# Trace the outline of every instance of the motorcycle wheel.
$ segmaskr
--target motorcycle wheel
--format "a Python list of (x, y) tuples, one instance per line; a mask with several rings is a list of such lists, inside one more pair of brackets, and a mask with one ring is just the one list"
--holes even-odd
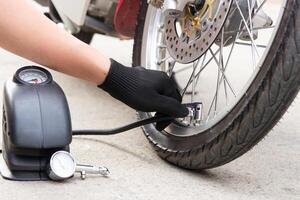
[[(160, 157), (169, 162), (183, 168), (192, 169), (204, 169), (217, 167), (225, 164), (239, 157), (248, 151), (260, 141), (275, 125), (280, 119), (296, 96), (300, 88), (300, 0), (282, 0), (275, 25), (266, 30), (262, 27), (255, 29), (262, 32), (258, 37), (262, 36), (268, 41), (259, 46), (260, 39), (245, 42), (238, 37), (229, 45), (220, 45), (220, 33), (218, 36), (219, 40), (214, 42), (207, 51), (199, 59), (187, 65), (178, 63), (168, 52), (166, 46), (165, 29), (166, 23), (163, 18), (162, 11), (148, 4), (146, 0), (142, 0), (134, 42), (133, 57), (133, 66), (144, 66), (150, 69), (167, 71), (170, 75), (173, 69), (179, 88), (185, 88), (183, 102), (194, 102), (199, 101), (203, 102), (204, 111), (201, 123), (197, 126), (178, 120), (163, 131), (156, 131), (154, 124), (143, 127), (144, 133)], [(247, 28), (248, 34), (253, 36), (251, 25), (242, 20), (243, 30), (236, 30), (242, 32)], [(225, 54), (229, 56), (226, 61), (227, 70), (219, 66)], [(153, 113), (138, 112), (141, 119), (153, 116)], [(228, 80), (233, 82), (232, 87), (241, 88), (234, 96)], [(192, 92), (187, 92), (191, 86), (181, 87), (193, 81)], [(247, 70), (246, 63), (248, 59), (252, 60), (248, 66), (253, 69)], [(267, 5), (269, 1), (262, 1), (267, 3), (263, 3), (257, 6), (259, 8)], [(200, 78), (195, 76), (195, 69), (200, 71)], [(230, 104), (226, 102), (229, 95), (233, 96)], [(230, 53), (214, 53), (218, 50), (225, 52), (225, 48)], [(234, 80), (239, 78), (244, 80), (243, 84)], [(165, 9), (171, 0), (165, 0)], [(218, 64), (216, 72), (209, 73)], [(231, 73), (230, 67), (239, 72)], [(240, 78), (246, 71), (247, 78)], [(238, 51), (229, 50), (238, 46)], [(206, 63), (209, 54), (211, 63)], [(194, 92), (196, 87), (201, 87), (198, 92)], [(200, 70), (195, 62), (202, 65)], [(257, 56), (252, 56), (258, 52), (261, 57)], [(271, 34), (263, 32), (272, 30)], [(235, 56), (231, 56), (231, 52), (235, 52)], [(224, 74), (226, 70), (227, 82)], [(247, 49), (248, 55), (243, 52)], [(227, 60), (237, 59), (232, 62)], [(188, 77), (191, 73), (192, 78)], [(207, 71), (205, 76), (204, 71)], [(186, 75), (179, 74), (186, 73)]]

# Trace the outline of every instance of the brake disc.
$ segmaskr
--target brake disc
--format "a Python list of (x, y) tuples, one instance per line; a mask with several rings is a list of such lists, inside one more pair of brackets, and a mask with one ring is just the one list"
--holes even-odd
[(214, 42), (222, 28), (223, 25), (229, 12), (232, 0), (198, 0), (200, 7), (195, 7), (194, 4), (190, 3), (187, 4), (183, 11), (173, 9), (169, 9), (164, 12), (165, 18), (165, 35), (166, 45), (170, 56), (174, 58), (177, 62), (185, 64), (190, 63), (194, 61), (203, 55)]

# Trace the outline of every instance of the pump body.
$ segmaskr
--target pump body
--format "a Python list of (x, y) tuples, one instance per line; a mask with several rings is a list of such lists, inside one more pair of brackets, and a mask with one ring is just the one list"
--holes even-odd
[(17, 78), (12, 78), (5, 83), (3, 97), (3, 120), (2, 124), (3, 136), (2, 145), (3, 153), (1, 157), (0, 166), (1, 173), (4, 178), (14, 180), (26, 180), (30, 181), (41, 180), (48, 180), (47, 172), (47, 168), (50, 158), (54, 152), (61, 150), (69, 151), (69, 145), (72, 139), (72, 130), (70, 113), (66, 97), (59, 85), (52, 80), (39, 84), (28, 84), (20, 82)]

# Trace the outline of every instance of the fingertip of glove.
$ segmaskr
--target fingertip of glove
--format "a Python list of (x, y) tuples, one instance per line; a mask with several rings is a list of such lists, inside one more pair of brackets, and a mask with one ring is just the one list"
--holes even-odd
[(157, 131), (161, 131), (160, 132), (164, 130), (166, 128), (159, 125), (156, 125), (155, 127)]
[(186, 117), (189, 113), (189, 111), (187, 107), (183, 105), (181, 105), (180, 108), (179, 113), (179, 117)]
[(156, 123), (155, 127), (158, 131), (162, 131), (172, 123), (172, 121), (165, 121), (167, 122), (162, 122)]

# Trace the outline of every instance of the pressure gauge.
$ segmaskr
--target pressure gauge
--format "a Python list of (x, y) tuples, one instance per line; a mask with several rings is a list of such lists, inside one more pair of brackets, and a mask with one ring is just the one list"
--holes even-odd
[(63, 180), (70, 178), (74, 175), (76, 167), (76, 165), (75, 161), (73, 157), (69, 152), (63, 151), (57, 151), (59, 152), (55, 152), (51, 157), (48, 171), (48, 175), (50, 179), (58, 181)]
[(97, 175), (108, 176), (110, 173), (108, 169), (106, 167), (100, 166), (85, 165), (79, 164), (76, 163), (73, 157), (69, 152), (63, 151), (59, 151), (57, 152), (56, 152), (51, 156), (50, 161), (48, 168), (48, 176), (51, 180), (58, 181), (62, 181), (71, 178), (75, 173), (76, 172), (80, 173), (83, 180), (85, 179), (87, 174), (93, 174)]
[(43, 68), (35, 66), (26, 66), (28, 67), (23, 67), (18, 70), (15, 74), (14, 77), (14, 81), (22, 84), (29, 85), (41, 85), (50, 83), (52, 81), (52, 77), (50, 73), (50, 72)]

